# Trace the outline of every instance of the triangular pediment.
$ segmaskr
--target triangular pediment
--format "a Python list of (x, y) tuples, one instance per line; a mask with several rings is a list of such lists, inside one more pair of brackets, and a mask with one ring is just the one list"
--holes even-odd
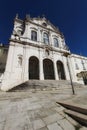
[(59, 27), (56, 27), (48, 20), (44, 17), (43, 18), (37, 17), (39, 18), (32, 18), (31, 21), (44, 27), (45, 28), (47, 28), (57, 32), (60, 33), (59, 29), (57, 28)]

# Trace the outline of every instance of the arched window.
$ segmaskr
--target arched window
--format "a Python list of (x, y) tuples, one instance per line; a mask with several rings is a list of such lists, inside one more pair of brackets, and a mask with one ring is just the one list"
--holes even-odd
[(32, 30), (31, 33), (31, 40), (36, 41), (37, 41), (37, 32)]
[(54, 43), (54, 46), (56, 47), (60, 46), (58, 44), (58, 39), (56, 38), (53, 39)]
[(44, 33), (43, 36), (43, 41), (45, 44), (49, 44), (49, 37), (47, 33)]

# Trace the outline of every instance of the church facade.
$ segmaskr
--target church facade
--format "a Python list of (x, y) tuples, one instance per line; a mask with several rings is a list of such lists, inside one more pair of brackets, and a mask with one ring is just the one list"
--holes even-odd
[(71, 80), (71, 78), (73, 82), (76, 82), (82, 84), (86, 84), (86, 75), (83, 79), (83, 77), (78, 77), (79, 72), (86, 72), (87, 70), (87, 58), (79, 55), (73, 54), (70, 51), (65, 42), (65, 39), (63, 35), (59, 30), (58, 28), (57, 28), (44, 17), (43, 18), (37, 17), (39, 18), (31, 18), (27, 15), (25, 20), (20, 20), (17, 15), (15, 19), (14, 20), (14, 26), (12, 34), (10, 39), (9, 46), (8, 54), (7, 58), (6, 67), (2, 77), (1, 90), (6, 91), (16, 86), (29, 80)]

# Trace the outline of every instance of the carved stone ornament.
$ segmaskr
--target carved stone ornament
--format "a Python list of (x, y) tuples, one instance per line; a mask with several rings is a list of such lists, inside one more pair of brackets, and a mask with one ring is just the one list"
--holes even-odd
[(20, 25), (21, 26), (16, 26), (13, 31), (13, 35), (17, 36), (21, 36), (22, 32), (22, 26)]
[(52, 50), (52, 47), (48, 45), (44, 45), (44, 49), (47, 50)]

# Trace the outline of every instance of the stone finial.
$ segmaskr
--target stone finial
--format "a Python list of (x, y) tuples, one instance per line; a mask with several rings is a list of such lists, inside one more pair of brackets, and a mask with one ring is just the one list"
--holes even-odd
[(45, 21), (46, 19), (46, 18), (44, 14), (42, 16)]
[(40, 19), (40, 16), (38, 16), (38, 19)]
[(26, 14), (26, 20), (29, 20), (30, 18), (30, 14)]
[(17, 13), (15, 18), (18, 19), (18, 15)]
[(0, 42), (0, 46), (3, 46), (2, 42), (1, 44)]
[(80, 52), (80, 56), (82, 56), (82, 52)]
[(43, 13), (42, 17), (44, 18), (45, 16)]

